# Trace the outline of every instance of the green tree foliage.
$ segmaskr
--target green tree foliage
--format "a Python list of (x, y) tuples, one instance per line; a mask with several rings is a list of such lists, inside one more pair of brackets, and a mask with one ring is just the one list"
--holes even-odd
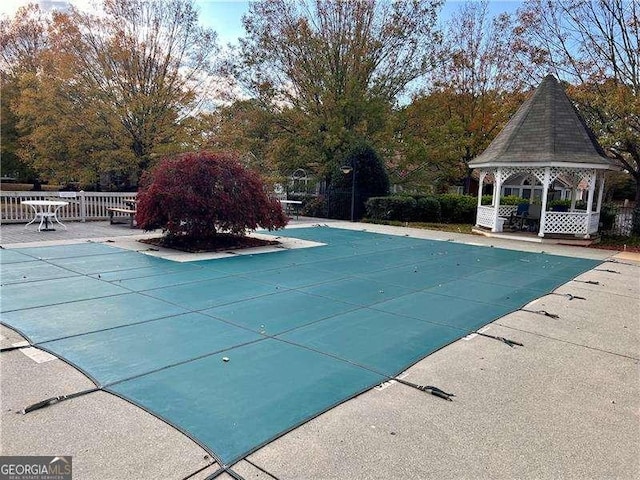
[(262, 227), (270, 230), (285, 227), (287, 219), (278, 200), (268, 196), (259, 175), (243, 166), (237, 156), (227, 153), (198, 152), (186, 154), (164, 160), (143, 177), (143, 186), (138, 195), (136, 219), (140, 227), (146, 230), (162, 229), (169, 234), (197, 238), (212, 237), (219, 233), (231, 233), (237, 235), (245, 235), (247, 231)]
[(30, 166), (30, 162), (20, 156), (21, 144), (20, 140), (22, 133), (32, 131), (26, 124), (19, 128), (20, 117), (15, 113), (15, 107), (18, 103), (21, 92), (21, 81), (26, 76), (34, 76), (39, 70), (40, 53), (48, 47), (48, 38), (46, 30), (48, 18), (36, 4), (31, 4), (18, 9), (13, 21), (4, 17), (0, 21), (0, 98), (1, 118), (0, 147), (3, 175), (16, 175), (22, 179), (36, 181), (37, 175)]
[(18, 129), (18, 118), (10, 106), (14, 104), (19, 93), (17, 82), (7, 76), (0, 83), (0, 117), (2, 121), (0, 125), (0, 154), (2, 161), (1, 167), (3, 176), (12, 176), (22, 180), (32, 181), (36, 180), (36, 174), (27, 163), (23, 162), (18, 154), (20, 135)]
[[(165, 153), (179, 151), (189, 147), (190, 117), (205, 99), (214, 69), (213, 63), (217, 52), (214, 33), (199, 26), (196, 10), (190, 0), (104, 0), (100, 14), (86, 13), (73, 8), (65, 12), (55, 12), (51, 21), (42, 28), (47, 32), (48, 44), (37, 53), (37, 68), (21, 78), (21, 95), (14, 108), (22, 128), (23, 156), (47, 176), (60, 178), (73, 175), (96, 179), (101, 172), (118, 171), (135, 176), (148, 167), (154, 158)], [(3, 49), (10, 53), (20, 49), (10, 40)], [(23, 19), (15, 18), (13, 28), (19, 30)]]
[(488, 12), (488, 0), (462, 3), (453, 13), (446, 27), (440, 54), (440, 65), (429, 74), (430, 85), (426, 92), (416, 97), (400, 114), (398, 132), (402, 140), (403, 156), (399, 158), (395, 169), (397, 182), (409, 188), (426, 183), (443, 187), (470, 174), (467, 163), (485, 149), (524, 99), (520, 93), (525, 83), (524, 79), (514, 67), (511, 45), (513, 20), (506, 14), (491, 18)]
[(212, 150), (235, 151), (242, 159), (244, 164), (250, 168), (261, 172), (264, 178), (277, 182), (283, 181), (277, 174), (281, 163), (282, 154), (279, 150), (278, 124), (280, 120), (279, 116), (267, 108), (255, 98), (237, 101), (220, 107), (214, 111), (200, 116), (200, 124), (202, 131), (207, 132), (202, 143), (202, 148)]
[(247, 35), (241, 40), (239, 74), (244, 84), (268, 105), (280, 111), (285, 122), (279, 124), (281, 136), (279, 148), (282, 153), (301, 154), (311, 162), (316, 162), (321, 173), (328, 175), (333, 163), (344, 156), (351, 146), (363, 138), (371, 140), (385, 128), (391, 106), (396, 99), (410, 84), (428, 71), (433, 61), (434, 44), (439, 40), (434, 28), (440, 0), (407, 0), (398, 2), (343, 0), (292, 1), (286, 0), (263, 0), (251, 4), (249, 12), (243, 20)]
[(640, 6), (637, 0), (527, 0), (519, 16), (517, 52), (523, 63), (533, 69), (541, 77), (550, 71), (571, 84), (568, 92), (608, 153), (633, 177), (636, 183), (636, 202), (640, 205)]
[[(389, 191), (389, 179), (382, 159), (373, 147), (363, 142), (361, 142), (351, 148), (347, 154), (343, 165), (334, 165), (331, 171), (330, 189), (328, 196), (330, 200), (329, 211), (330, 218), (339, 218), (346, 219), (350, 218), (350, 210), (352, 187), (354, 196), (354, 219), (362, 218), (365, 212), (365, 203), (371, 197), (386, 195)], [(340, 167), (350, 167), (351, 171), (345, 174)]]

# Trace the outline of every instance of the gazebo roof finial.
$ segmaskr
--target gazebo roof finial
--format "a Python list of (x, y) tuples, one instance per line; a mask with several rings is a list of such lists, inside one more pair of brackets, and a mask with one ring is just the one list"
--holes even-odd
[(553, 74), (548, 74), (528, 100), (523, 103), (519, 109), (485, 151), (469, 163), (470, 168), (477, 168), (501, 166), (562, 166), (582, 168), (615, 169), (612, 161), (608, 159), (595, 137)]

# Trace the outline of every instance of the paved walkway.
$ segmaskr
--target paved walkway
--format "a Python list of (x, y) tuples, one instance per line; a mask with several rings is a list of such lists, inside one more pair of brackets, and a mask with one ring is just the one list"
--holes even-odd
[(138, 229), (132, 229), (123, 224), (118, 224), (110, 225), (108, 221), (93, 221), (91, 222), (66, 222), (67, 230), (59, 226), (53, 231), (37, 231), (37, 224), (32, 224), (25, 228), (24, 224), (3, 224), (0, 228), (0, 244), (5, 245), (21, 243), (46, 242), (63, 242), (68, 240), (83, 239), (105, 238), (109, 237), (139, 235), (144, 232)]
[[(20, 244), (37, 244), (41, 245), (56, 244), (81, 240), (103, 240), (124, 237), (155, 236), (159, 235), (161, 231), (151, 232), (145, 232), (136, 228), (132, 229), (127, 224), (116, 224), (112, 225), (107, 221), (93, 221), (89, 222), (66, 222), (67, 230), (59, 227), (54, 231), (37, 231), (37, 224), (32, 224), (25, 228), (24, 224), (4, 224), (0, 226), (0, 245), (4, 246)], [(290, 221), (291, 226), (307, 225), (327, 221), (323, 219), (318, 219), (301, 217)]]
[[(497, 479), (584, 479), (636, 479), (640, 477), (640, 367), (640, 258), (591, 249), (506, 242), (466, 235), (332, 221), (333, 226), (534, 251), (612, 260), (568, 283), (551, 294), (529, 303), (528, 310), (552, 311), (559, 319), (520, 310), (497, 320), (487, 327), (486, 334), (508, 337), (525, 345), (515, 348), (482, 336), (471, 336), (451, 344), (408, 369), (405, 379), (420, 384), (434, 384), (457, 395), (451, 403), (393, 382), (373, 389), (327, 412), (259, 450), (231, 468), (243, 478), (261, 480), (286, 479)], [(2, 353), (0, 454), (73, 455), (74, 478), (164, 479), (203, 479), (219, 470), (203, 449), (176, 430), (142, 410), (108, 393), (97, 392), (25, 415), (16, 414), (23, 407), (41, 399), (90, 388), (93, 384), (64, 362), (30, 349)], [(70, 224), (68, 232), (21, 233), (19, 225), (2, 225), (0, 232), (2, 246), (14, 247), (26, 242), (78, 241), (82, 239), (113, 238), (117, 243), (136, 231), (102, 222)], [(21, 340), (20, 336), (6, 327), (0, 327), (0, 346), (5, 347)], [(297, 225), (329, 222), (315, 219)], [(225, 480), (233, 478), (226, 472), (216, 477)]]

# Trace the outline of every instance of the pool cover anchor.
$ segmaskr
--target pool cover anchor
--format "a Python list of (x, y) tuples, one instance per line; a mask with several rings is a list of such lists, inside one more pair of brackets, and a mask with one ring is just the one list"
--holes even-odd
[(29, 348), (33, 346), (32, 345), (27, 343), (28, 344), (20, 345), (15, 345), (8, 347), (0, 348), (0, 353), (2, 353), (17, 350), (25, 348)]
[(513, 348), (516, 346), (523, 346), (525, 345), (521, 343), (513, 340), (511, 340), (501, 336), (496, 336), (484, 333), (478, 332), (474, 332), (478, 335), (500, 341), (504, 343), (510, 347)]
[(551, 295), (555, 295), (565, 297), (569, 299), (570, 301), (575, 299), (582, 300), (587, 300), (587, 298), (581, 296), (570, 294), (572, 293), (566, 293), (552, 292)]
[[(524, 312), (532, 313), (549, 317), (549, 318), (558, 319), (560, 318), (560, 316), (556, 314), (548, 312), (545, 310), (536, 310), (520, 309)], [(581, 297), (576, 297), (579, 298)]]
[(586, 300), (586, 298), (581, 296), (573, 295), (569, 293), (564, 294), (570, 301), (576, 299), (582, 300)]
[(621, 265), (625, 265), (629, 266), (638, 267), (638, 265), (633, 263), (624, 262), (614, 259), (609, 259), (608, 258), (607, 263), (611, 263)]
[(62, 395), (49, 398), (33, 404), (27, 407), (26, 406), (23, 410), (16, 412), (24, 415), (31, 412), (68, 400), (91, 393), (96, 392), (101, 390), (101, 388), (93, 388), (85, 390), (66, 395)]
[(616, 274), (621, 274), (621, 272), (609, 269), (595, 269), (592, 271), (597, 271)]
[(597, 281), (589, 280), (587, 281), (574, 279), (573, 281), (575, 282), (588, 284), (593, 285), (604, 285)]
[(416, 389), (423, 392), (433, 395), (448, 401), (453, 401), (451, 397), (455, 397), (455, 394), (446, 392), (434, 386), (426, 385), (428, 386), (419, 385), (396, 377), (392, 378), (399, 383)]

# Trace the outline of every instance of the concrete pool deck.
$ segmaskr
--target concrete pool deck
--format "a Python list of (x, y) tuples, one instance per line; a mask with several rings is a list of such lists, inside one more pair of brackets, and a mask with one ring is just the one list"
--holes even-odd
[[(327, 223), (338, 227), (539, 252), (614, 260), (586, 273), (555, 291), (584, 299), (551, 294), (532, 302), (530, 309), (557, 313), (557, 319), (518, 310), (488, 325), (487, 333), (507, 337), (525, 344), (515, 348), (477, 335), (456, 341), (408, 369), (406, 379), (421, 384), (430, 383), (457, 394), (453, 402), (446, 402), (395, 382), (373, 389), (323, 414), (273, 442), (230, 468), (245, 479), (294, 478), (298, 479), (443, 478), (637, 478), (640, 474), (640, 390), (638, 370), (640, 362), (640, 259), (599, 250), (504, 241), (459, 234), (343, 222), (301, 221), (293, 226)], [(91, 387), (92, 383), (65, 362), (42, 355), (31, 358), (24, 349), (0, 354), (1, 416), (1, 454), (73, 455), (75, 478), (205, 478), (218, 470), (206, 452), (184, 435), (148, 413), (108, 393), (98, 392), (25, 415), (15, 413), (34, 401)], [(114, 239), (113, 245), (141, 249), (127, 227), (121, 235), (73, 237), (45, 240), (51, 243)], [(4, 224), (0, 232), (3, 248), (27, 246), (9, 241), (16, 226)], [(12, 330), (1, 326), (2, 348), (22, 340)], [(216, 478), (233, 478), (227, 472)]]

